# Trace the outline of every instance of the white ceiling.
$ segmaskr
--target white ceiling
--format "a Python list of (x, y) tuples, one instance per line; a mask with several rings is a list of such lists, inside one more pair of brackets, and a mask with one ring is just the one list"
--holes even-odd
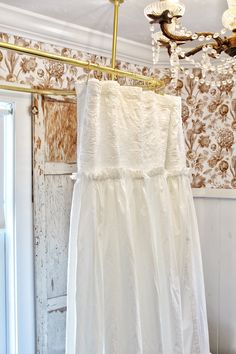
[[(107, 0), (52, 0), (48, 1), (42, 0), (6, 0), (1, 2), (23, 9), (64, 21), (93, 29), (110, 34), (112, 33), (113, 13), (113, 5)], [(185, 26), (191, 30), (196, 31), (202, 30), (213, 31), (221, 30), (222, 26), (221, 19), (223, 11), (227, 8), (227, 0), (181, 0), (186, 6), (186, 12), (182, 21)], [(128, 39), (136, 41), (140, 43), (150, 44), (150, 36), (148, 23), (143, 14), (143, 8), (153, 0), (127, 0), (120, 6), (119, 27), (119, 36)]]

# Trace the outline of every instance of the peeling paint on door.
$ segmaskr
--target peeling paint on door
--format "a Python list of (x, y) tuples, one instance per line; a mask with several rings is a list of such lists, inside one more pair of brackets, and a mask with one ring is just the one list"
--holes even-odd
[(33, 136), (33, 172), (34, 228), (35, 266), (36, 321), (37, 337), (37, 354), (64, 354), (65, 348), (66, 304), (67, 262), (67, 256), (69, 232), (70, 212), (73, 187), (73, 182), (69, 176), (76, 170), (76, 139), (77, 135), (76, 114), (76, 103), (74, 99), (64, 98), (58, 98), (34, 95), (32, 100)]

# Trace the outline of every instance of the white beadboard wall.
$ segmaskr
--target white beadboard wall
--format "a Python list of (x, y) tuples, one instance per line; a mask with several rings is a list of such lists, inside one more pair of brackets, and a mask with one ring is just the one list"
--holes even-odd
[(236, 354), (236, 255), (236, 199), (212, 198), (194, 198), (198, 220), (201, 243), (205, 282), (210, 337), (211, 349), (212, 354)]

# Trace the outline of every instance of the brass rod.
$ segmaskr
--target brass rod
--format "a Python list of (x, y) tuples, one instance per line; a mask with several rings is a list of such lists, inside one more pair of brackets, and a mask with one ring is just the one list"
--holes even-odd
[[(84, 61), (68, 57), (63, 56), (56, 54), (31, 48), (19, 46), (5, 42), (0, 42), (0, 48), (2, 48), (15, 51), (15, 52), (22, 53), (34, 56), (41, 58), (45, 58), (49, 60), (57, 61), (62, 63), (78, 67), (84, 68), (90, 71), (95, 70), (102, 72), (105, 72), (109, 74), (113, 74), (124, 77), (127, 77), (131, 79), (139, 81), (146, 82), (157, 87), (162, 87), (164, 83), (160, 80), (150, 77), (138, 74), (135, 73), (114, 68), (100, 65), (96, 63), (92, 63), (88, 61)], [(49, 88), (48, 91), (52, 91)]]
[[(112, 49), (112, 60), (111, 65), (113, 69), (115, 69), (116, 63), (117, 42), (118, 28), (118, 23), (119, 7), (120, 3), (119, 0), (114, 0), (114, 10), (113, 27), (113, 32)], [(112, 80), (114, 80), (114, 74), (112, 74)]]
[(36, 93), (46, 95), (51, 95), (70, 96), (76, 96), (76, 94), (75, 90), (69, 90), (51, 89), (42, 89), (31, 87), (18, 86), (12, 85), (8, 85), (0, 84), (0, 90), (4, 90), (11, 91), (29, 93)]

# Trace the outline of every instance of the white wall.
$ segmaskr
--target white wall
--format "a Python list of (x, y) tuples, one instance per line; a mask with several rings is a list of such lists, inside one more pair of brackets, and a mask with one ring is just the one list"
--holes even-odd
[(201, 241), (207, 303), (211, 348), (212, 354), (236, 354), (236, 199), (202, 198), (195, 198), (195, 204), (198, 220)]

